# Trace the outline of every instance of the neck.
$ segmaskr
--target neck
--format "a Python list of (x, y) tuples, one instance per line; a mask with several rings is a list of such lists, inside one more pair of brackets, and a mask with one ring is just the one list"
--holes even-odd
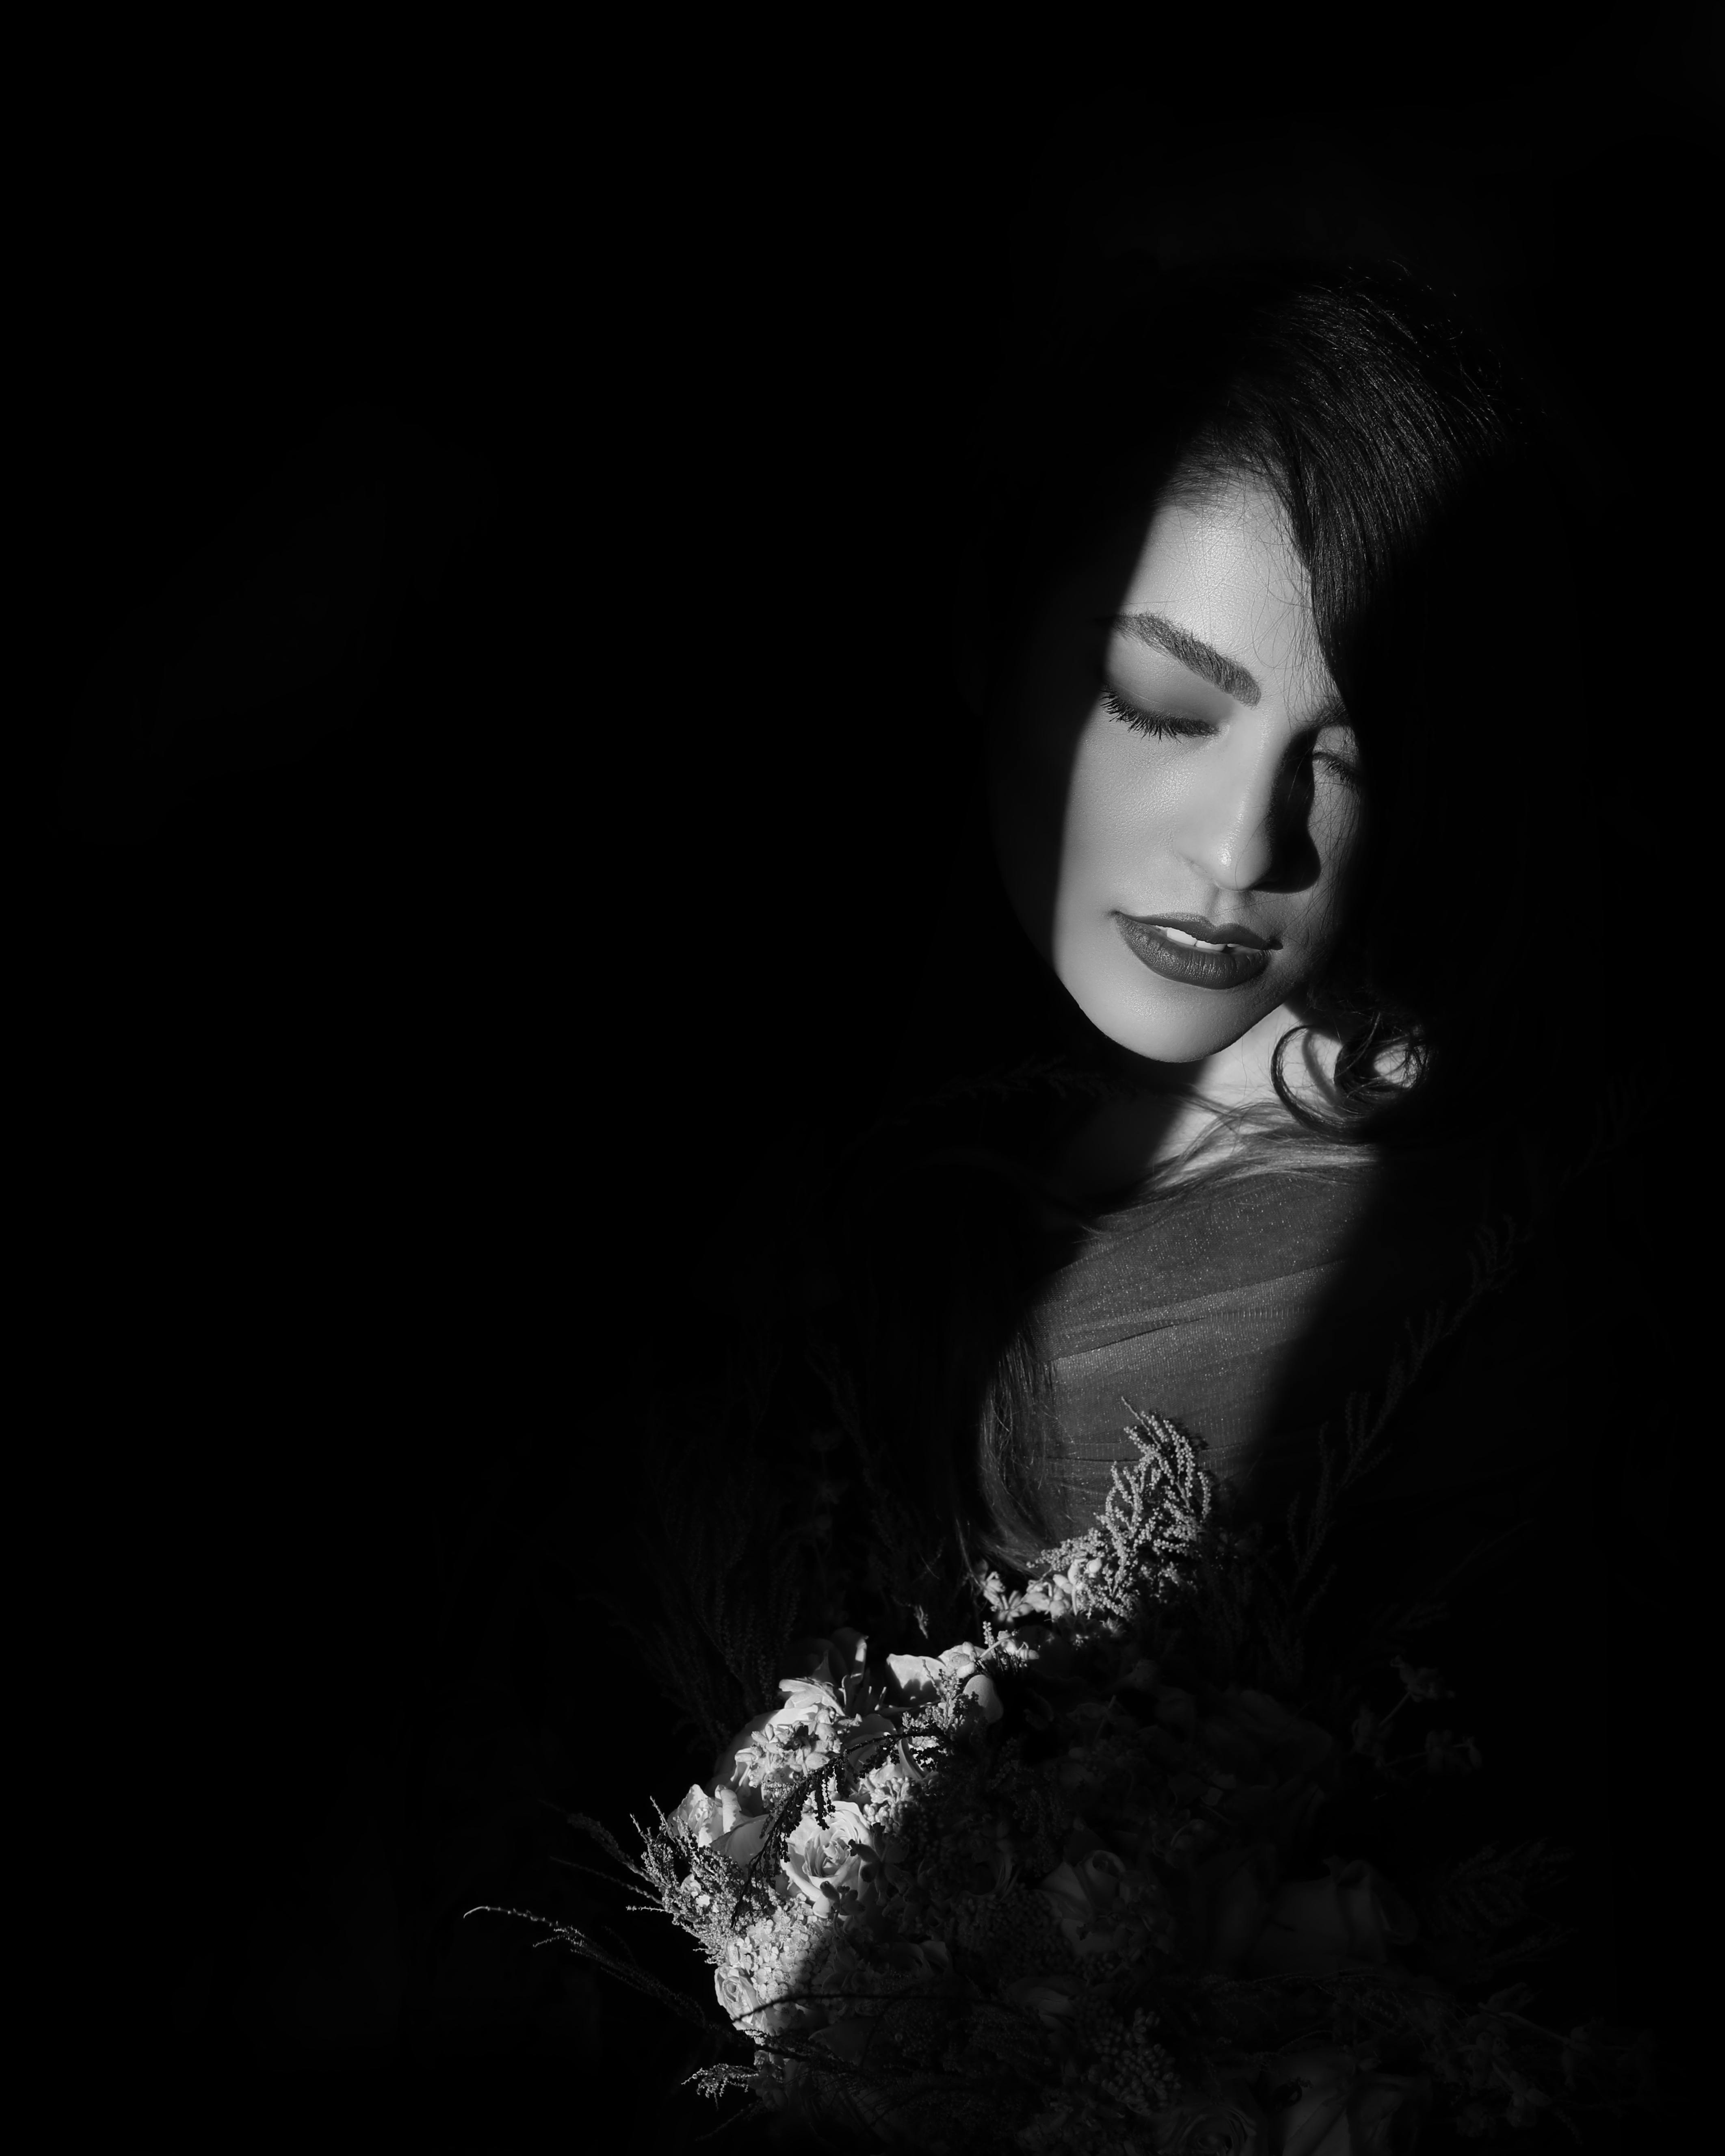
[[(1073, 1201), (1091, 1199), (1127, 1188), (1179, 1156), (1214, 1121), (1216, 1112), (1264, 1108), (1285, 1115), (1270, 1072), (1276, 1045), (1301, 1019), (1284, 1006), (1271, 1013), (1241, 1039), (1212, 1056), (1179, 1065), (1152, 1061), (1114, 1045), (1106, 1060), (1108, 1075), (1120, 1081), (1120, 1093), (1086, 1115), (1051, 1152), (1046, 1170), (1056, 1192)], [(1337, 1044), (1332, 1040), (1305, 1034), (1284, 1060), (1284, 1075), (1292, 1091), (1332, 1074)]]
[[(1183, 1063), (1154, 1061), (1112, 1044), (1109, 1054), (1110, 1070), (1129, 1091), (1199, 1101), (1212, 1108), (1229, 1109), (1267, 1106), (1278, 1100), (1272, 1074), (1276, 1047), (1286, 1034), (1306, 1023), (1298, 1012), (1284, 1004), (1266, 1014), (1245, 1034), (1209, 1056)], [(1301, 1033), (1284, 1059), (1284, 1080), (1296, 1089), (1303, 1081), (1327, 1081), (1332, 1074), (1340, 1042), (1326, 1034)]]

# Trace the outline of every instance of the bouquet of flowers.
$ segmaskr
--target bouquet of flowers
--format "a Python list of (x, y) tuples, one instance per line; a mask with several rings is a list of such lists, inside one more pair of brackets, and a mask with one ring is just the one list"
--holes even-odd
[[(1527, 2017), (1528, 1988), (1502, 1981), (1505, 1966), (1550, 1948), (1551, 1932), (1527, 1936), (1528, 1892), (1563, 1862), (1541, 1843), (1436, 1862), (1419, 1879), (1389, 1879), (1371, 1861), (1315, 1857), (1314, 1821), (1343, 1792), (1470, 1774), (1481, 1762), (1472, 1742), (1440, 1727), (1393, 1758), (1390, 1726), (1403, 1711), (1450, 1697), (1438, 1673), (1395, 1656), (1403, 1697), (1385, 1716), (1339, 1692), (1317, 1721), (1290, 1702), (1299, 1657), (1252, 1530), (1238, 1532), (1194, 1441), (1173, 1424), (1139, 1414), (1131, 1432), (1138, 1450), (1091, 1532), (1050, 1553), (1022, 1589), (979, 1578), (983, 1640), (875, 1659), (854, 1627), (800, 1643), (778, 1690), (629, 1859), (600, 1822), (577, 1817), (706, 1954), (733, 2056), (696, 2076), (711, 2095), (746, 2087), (762, 2111), (824, 2129), (829, 2145), (1125, 2156), (1354, 2156), (1413, 2150), (1434, 2111), (1474, 2138), (1549, 2116), (1568, 2125), (1649, 2100), (1648, 2040), (1594, 2021), (1559, 2031)], [(572, 1932), (570, 1943), (624, 1976), (631, 1969)]]

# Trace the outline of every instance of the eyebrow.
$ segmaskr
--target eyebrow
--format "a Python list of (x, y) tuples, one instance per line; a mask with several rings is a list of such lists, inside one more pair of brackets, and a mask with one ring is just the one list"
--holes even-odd
[(1125, 634), (1153, 648), (1161, 649), (1191, 671), (1240, 703), (1251, 707), (1261, 700), (1261, 690), (1256, 680), (1241, 666), (1175, 624), (1153, 612), (1137, 612), (1101, 618), (1099, 624)]
[[(1254, 706), (1261, 700), (1261, 689), (1255, 678), (1231, 660), (1163, 616), (1147, 611), (1101, 618), (1097, 625), (1117, 630), (1166, 654), (1243, 705)], [(1302, 736), (1317, 733), (1330, 726), (1351, 723), (1343, 699), (1333, 690), (1326, 695), (1300, 731)]]

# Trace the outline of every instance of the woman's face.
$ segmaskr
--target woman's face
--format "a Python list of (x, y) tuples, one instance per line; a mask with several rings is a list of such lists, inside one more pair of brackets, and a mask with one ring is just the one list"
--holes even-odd
[[(1025, 932), (1092, 1024), (1123, 1050), (1158, 1064), (1195, 1065), (1251, 1035), (1271, 1040), (1299, 1018), (1289, 1008), (1332, 942), (1361, 822), (1352, 734), (1313, 638), (1304, 576), (1271, 497), (1244, 489), (1215, 508), (1160, 508), (1147, 522), (1117, 532), (1047, 593), (992, 699), (988, 798), (1003, 881)], [(1199, 945), (1142, 923), (1147, 916), (1193, 921)], [(1260, 938), (1266, 952), (1216, 952), (1233, 928)]]

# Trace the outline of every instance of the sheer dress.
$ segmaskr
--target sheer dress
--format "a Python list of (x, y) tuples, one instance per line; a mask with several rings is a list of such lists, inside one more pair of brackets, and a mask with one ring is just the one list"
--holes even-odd
[(1477, 1159), (1466, 1155), (1407, 1168), (1358, 1155), (1332, 1170), (1266, 1171), (1239, 1183), (1131, 1204), (1091, 1223), (1081, 1250), (1045, 1281), (1033, 1312), (1050, 1372), (1067, 1532), (1076, 1532), (1098, 1512), (1108, 1492), (1111, 1466), (1134, 1456), (1124, 1429), (1137, 1408), (1174, 1420), (1206, 1445), (1205, 1466), (1248, 1496), (1262, 1498), (1313, 1459), (1318, 1429), (1364, 1376), (1386, 1371), (1409, 1319), (1466, 1290), (1469, 1245), (1487, 1209), (1486, 1178)]
[[(1634, 1151), (1566, 1175), (1538, 1165), (1512, 1145), (1472, 1142), (1396, 1158), (1366, 1155), (1335, 1169), (1267, 1172), (1233, 1184), (1129, 1205), (1094, 1221), (1081, 1250), (1044, 1281), (1033, 1314), (1050, 1375), (1060, 1500), (1072, 1532), (1088, 1524), (1106, 1498), (1112, 1465), (1136, 1456), (1126, 1429), (1137, 1408), (1169, 1418), (1205, 1442), (1205, 1464), (1258, 1512), (1275, 1514), (1317, 1473), (1321, 1433), (1340, 1438), (1350, 1405), (1375, 1418), (1391, 1401), (1398, 1361), (1413, 1374), (1384, 1424), (1379, 1460), (1349, 1494), (1353, 1512), (1395, 1512), (1404, 1563), (1441, 1562), (1455, 1537), (1548, 1514), (1586, 1481), (1598, 1424), (1624, 1390), (1625, 1317), (1646, 1285), (1633, 1219)], [(1494, 1255), (1496, 1285), (1473, 1294)]]
[[(1271, 1173), (1181, 1203), (1151, 1201), (1099, 1219), (1082, 1250), (1045, 1281), (1036, 1306), (1070, 1532), (1087, 1527), (1107, 1496), (1111, 1466), (1134, 1459), (1127, 1404), (1170, 1418), (1206, 1442), (1205, 1464), (1271, 1522), (1317, 1478), (1320, 1433), (1342, 1435), (1350, 1400), (1377, 1414), (1422, 1327), (1461, 1319), (1423, 1358), (1382, 1426), (1382, 1458), (1347, 1493), (1327, 1556), (1339, 1569), (1317, 1632), (1344, 1654), (1373, 1636), (1378, 1611), (1423, 1599), (1443, 1611), (1414, 1650), (1455, 1688), (1440, 1718), (1479, 1744), (1485, 1770), (1443, 1790), (1447, 1839), (1505, 1844), (1543, 1838), (1575, 1859), (1545, 1913), (1580, 1928), (1555, 1984), (1565, 2010), (1606, 2007), (1625, 1975), (1613, 1953), (1624, 1847), (1614, 1848), (1612, 1792), (1629, 1736), (1616, 1709), (1636, 1577), (1665, 1535), (1675, 1447), (1657, 1258), (1647, 1225), (1645, 1161), (1640, 1144), (1620, 1148), (1557, 1189), (1508, 1149), (1458, 1147), (1411, 1161), (1361, 1161), (1350, 1174)], [(1467, 1306), (1485, 1234), (1493, 1230), (1507, 1270)], [(1386, 1655), (1379, 1711), (1397, 1694)]]

